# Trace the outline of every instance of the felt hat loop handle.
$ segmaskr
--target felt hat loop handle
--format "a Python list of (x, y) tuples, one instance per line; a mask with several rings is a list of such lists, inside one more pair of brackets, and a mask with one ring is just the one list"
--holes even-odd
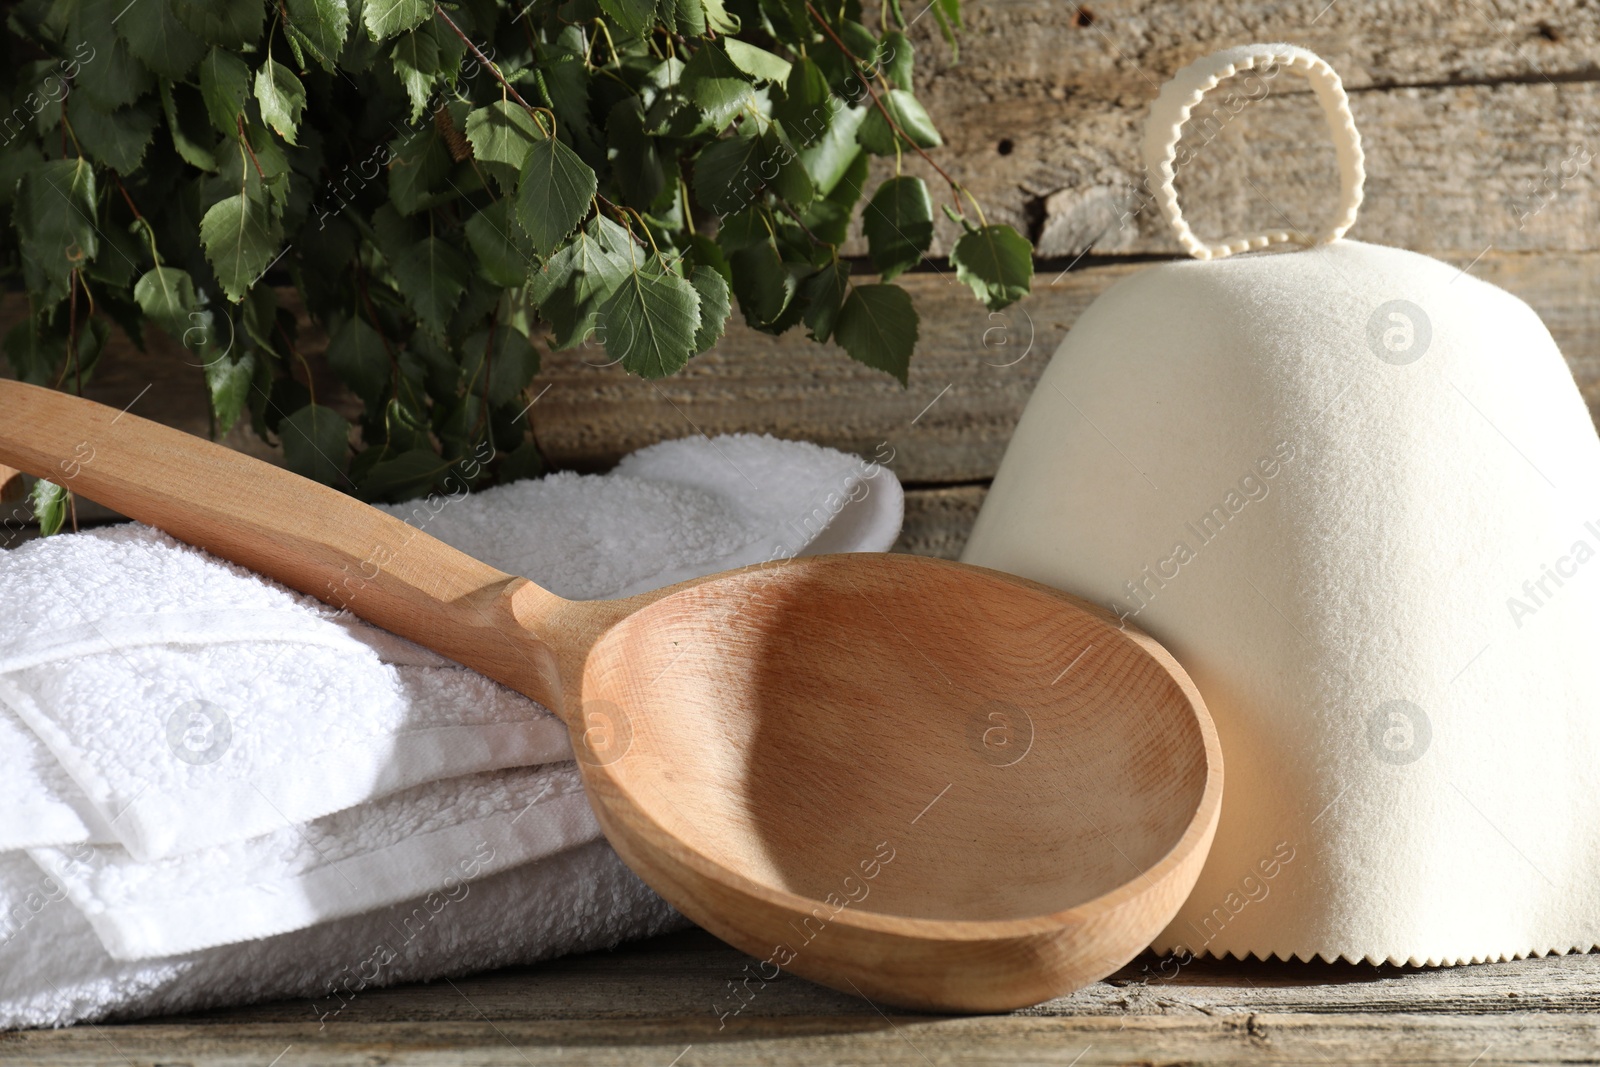
[[(1363, 196), (1364, 154), (1340, 77), (1324, 60), (1304, 48), (1286, 44), (1252, 44), (1225, 50), (1185, 66), (1164, 85), (1152, 106), (1145, 130), (1144, 163), (1156, 202), (1184, 250), (1198, 259), (1219, 258), (1276, 243), (1319, 244), (1339, 239), (1354, 223)], [(1176, 156), (1183, 125), (1204, 96), (1224, 80), (1244, 71), (1258, 69), (1271, 73), (1281, 66), (1301, 74), (1308, 80), (1327, 117), (1328, 128), (1334, 140), (1340, 177), (1340, 195), (1335, 213), (1322, 229), (1308, 235), (1289, 228), (1207, 244), (1196, 237), (1182, 214), (1174, 186)]]

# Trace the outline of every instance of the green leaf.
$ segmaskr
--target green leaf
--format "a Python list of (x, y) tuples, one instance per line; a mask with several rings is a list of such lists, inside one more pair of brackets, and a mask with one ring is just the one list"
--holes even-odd
[(862, 197), (870, 170), (870, 157), (864, 152), (858, 151), (833, 189), (826, 194), (827, 199), (848, 210), (853, 209)]
[(464, 227), (467, 242), (476, 259), (479, 273), (494, 284), (506, 288), (518, 287), (526, 280), (532, 265), (531, 246), (512, 213), (510, 201), (503, 199), (492, 203), (469, 218)]
[(909, 362), (917, 339), (919, 318), (907, 291), (893, 284), (874, 284), (854, 287), (844, 302), (834, 327), (834, 340), (854, 359), (870, 367), (888, 372), (906, 386), (908, 379)]
[(418, 448), (404, 451), (376, 463), (360, 482), (359, 493), (362, 498), (371, 501), (401, 502), (422, 495), (430, 489), (448, 469), (449, 465), (435, 452)]
[(759, 327), (776, 321), (788, 307), (796, 291), (796, 280), (785, 266), (780, 253), (771, 239), (733, 252), (728, 258), (733, 274), (733, 289), (745, 318), (750, 325)]
[(280, 211), (288, 201), (290, 165), (283, 144), (264, 124), (253, 119), (246, 119), (243, 124), (244, 136), (252, 147), (248, 152), (239, 142), (237, 132), (230, 140), (229, 150), (218, 153), (219, 176), (205, 198), (206, 202), (235, 190), (244, 191)]
[(247, 291), (272, 263), (282, 237), (281, 226), (267, 207), (252, 196), (242, 193), (221, 200), (207, 211), (200, 223), (200, 236), (205, 252), (227, 297), (235, 303), (242, 301)]
[(598, 317), (605, 334), (607, 353), (621, 361), (625, 369), (647, 379), (663, 378), (682, 368), (693, 354), (700, 323), (699, 298), (690, 283), (673, 274), (648, 275), (635, 271), (629, 275), (600, 308)]
[(52, 536), (58, 533), (63, 526), (68, 512), (69, 493), (60, 485), (43, 479), (35, 481), (30, 492), (30, 506), (43, 536)]
[(97, 316), (81, 320), (78, 332), (76, 351), (69, 355), (66, 316), (45, 310), (43, 314), (25, 317), (10, 330), (5, 339), (4, 348), (7, 359), (19, 379), (30, 383), (75, 391), (79, 382), (88, 383), (110, 335), (110, 323), (107, 317)]
[(142, 227), (135, 231), (114, 225), (100, 232), (100, 252), (95, 261), (87, 266), (86, 273), (90, 279), (110, 288), (100, 294), (105, 298), (108, 315), (116, 319), (137, 345), (141, 344), (142, 324), (136, 305), (127, 299), (127, 291), (140, 272), (140, 263), (149, 251)]
[(311, 56), (327, 70), (334, 70), (349, 31), (350, 13), (346, 0), (286, 0), (289, 30)]
[(344, 476), (348, 460), (350, 424), (335, 410), (316, 404), (308, 404), (282, 419), (278, 429), (287, 466), (296, 473), (327, 485), (348, 481)]
[(396, 37), (391, 47), (391, 59), (395, 72), (405, 89), (411, 104), (409, 122), (416, 123), (421, 116), (431, 96), (440, 72), (440, 51), (437, 39), (427, 25)]
[(393, 272), (401, 290), (423, 324), (438, 332), (442, 330), (471, 279), (470, 268), (464, 256), (444, 240), (430, 236), (417, 243), (392, 264)]
[(351, 27), (337, 63), (339, 74), (364, 75), (369, 74), (381, 51), (381, 42), (374, 40), (368, 31), (361, 30), (366, 24), (364, 0), (349, 0)]
[(911, 91), (913, 87), (914, 46), (906, 35), (898, 31), (893, 31), (884, 38), (881, 57), (880, 58), (885, 76), (899, 89)]
[(880, 43), (872, 31), (858, 21), (846, 19), (838, 25), (838, 31), (850, 54), (863, 65), (870, 67), (876, 64), (880, 50)]
[(765, 149), (759, 137), (741, 133), (732, 137), (714, 141), (702, 149), (694, 164), (694, 190), (697, 201), (707, 210), (719, 216), (729, 216), (753, 202), (759, 195), (763, 187), (762, 166), (766, 158)]
[(369, 413), (383, 408), (383, 399), (389, 395), (393, 381), (393, 365), (381, 335), (358, 313), (344, 319), (329, 337), (326, 356), (330, 369), (361, 398)]
[[(879, 96), (883, 106), (893, 117), (900, 130), (910, 142), (918, 147), (929, 148), (941, 145), (942, 141), (925, 109), (910, 93), (899, 88)], [(897, 137), (883, 113), (877, 106), (871, 106), (857, 133), (858, 142), (868, 151), (874, 154), (887, 156), (895, 154)], [(901, 139), (902, 149), (906, 144)]]
[(960, 0), (932, 0), (932, 5), (941, 34), (952, 50), (952, 60), (959, 60), (959, 46), (955, 31), (961, 27)]
[(255, 76), (254, 94), (261, 107), (262, 118), (291, 145), (296, 144), (296, 132), (306, 101), (305, 87), (289, 68), (268, 57)]
[(246, 335), (264, 350), (273, 351), (277, 343), (275, 327), (279, 325), (278, 311), (279, 307), (275, 291), (269, 285), (249, 290), (243, 303), (241, 319)]
[(786, 82), (791, 72), (791, 64), (771, 52), (749, 44), (730, 36), (723, 41), (727, 56), (734, 66), (756, 80), (780, 84)]
[(614, 24), (627, 37), (642, 37), (655, 23), (656, 0), (599, 0), (600, 7), (611, 19)]
[(227, 434), (245, 410), (255, 369), (254, 355), (246, 351), (236, 363), (223, 353), (206, 363), (204, 369), (218, 436)]
[(521, 480), (540, 477), (545, 473), (544, 461), (535, 442), (528, 440), (505, 456), (497, 473), (501, 485)]
[(114, 20), (124, 5), (116, 0), (85, 0), (78, 8), (72, 39), (81, 42), (72, 53), (77, 70), (72, 92), (79, 93), (104, 110), (109, 111), (131, 104), (151, 88), (154, 80), (149, 69), (133, 56), (126, 42), (117, 35)]
[(68, 116), (79, 145), (94, 159), (125, 175), (137, 169), (151, 140), (158, 119), (154, 109), (148, 102), (141, 102), (113, 113), (106, 113), (82, 96), (71, 96), (68, 102)]
[[(538, 352), (518, 330), (500, 324), (491, 331), (487, 329), (479, 330), (462, 342), (462, 359), (471, 380), (470, 391), (480, 395), (486, 394), (490, 405), (502, 405), (512, 402), (538, 372), (540, 362)], [(485, 364), (487, 377), (484, 382)]]
[(168, 266), (157, 266), (144, 274), (135, 284), (133, 292), (134, 299), (145, 316), (154, 321), (175, 338), (180, 338), (190, 325), (190, 315), (198, 303), (193, 282), (188, 272)]
[(404, 215), (410, 215), (451, 198), (454, 190), (440, 190), (436, 188), (450, 175), (452, 160), (447, 148), (432, 123), (398, 142), (393, 148), (392, 160), (388, 169), (389, 191), (394, 208)]
[(45, 162), (21, 177), (13, 215), (20, 240), (27, 290), (47, 304), (66, 297), (71, 272), (88, 264), (98, 253), (98, 232), (95, 224), (97, 195), (93, 166), (84, 159)]
[(160, 87), (160, 94), (167, 121), (167, 128), (175, 150), (183, 160), (193, 166), (209, 171), (217, 171), (218, 165), (214, 152), (215, 136), (206, 125), (206, 113), (199, 91), (188, 85), (163, 81)]
[(200, 83), (202, 98), (213, 126), (219, 131), (231, 137), (237, 136), (238, 118), (244, 109), (249, 87), (249, 70), (243, 61), (230, 52), (213, 48), (200, 63)]
[(473, 148), (473, 155), (486, 172), (493, 176), (503, 190), (511, 190), (533, 145), (546, 137), (528, 110), (508, 100), (501, 100), (471, 112), (465, 121), (466, 135)]
[(666, 186), (666, 175), (655, 140), (646, 133), (644, 108), (639, 98), (629, 96), (618, 102), (610, 111), (607, 121), (609, 155), (612, 173), (621, 192), (624, 203), (647, 211)]
[(731, 282), (732, 272), (723, 249), (716, 241), (701, 232), (690, 236), (687, 242), (685, 262), (689, 267), (706, 266), (716, 270), (727, 281)]
[(4, 346), (7, 361), (18, 379), (34, 385), (50, 385), (56, 376), (56, 370), (65, 352), (65, 338), (44, 330), (36, 319), (30, 316), (15, 324), (6, 334)]
[(265, 4), (260, 0), (173, 0), (173, 7), (179, 19), (193, 32), (208, 43), (216, 46), (237, 49), (255, 45), (261, 36), (265, 18)]
[(747, 76), (734, 65), (726, 53), (713, 42), (704, 42), (687, 63), (682, 74), (681, 87), (689, 100), (716, 130), (724, 129), (746, 107), (757, 103)]
[(680, 35), (699, 38), (706, 36), (706, 25), (705, 10), (700, 0), (670, 0), (666, 7), (670, 10), (675, 28)]
[(545, 138), (534, 142), (530, 148), (519, 177), (516, 199), (517, 216), (539, 256), (549, 256), (582, 221), (597, 190), (597, 180), (594, 171), (564, 143), (554, 138)]
[(551, 325), (556, 349), (569, 348), (587, 340), (597, 325), (599, 306), (617, 290), (632, 270), (639, 255), (625, 231), (612, 220), (597, 215), (570, 243), (529, 277), (529, 294), (544, 321)]
[(115, 20), (116, 32), (126, 43), (131, 53), (158, 75), (173, 80), (182, 80), (207, 52), (205, 42), (186, 27), (173, 10), (173, 0), (139, 0), (139, 9)]
[(742, 27), (738, 17), (730, 14), (726, 9), (723, 0), (702, 0), (702, 6), (705, 12), (708, 28), (720, 34), (726, 35), (738, 33)]
[(808, 58), (801, 58), (793, 64), (784, 85), (784, 91), (773, 107), (773, 117), (783, 123), (792, 140), (799, 146), (811, 145), (826, 130), (837, 107), (825, 74), (815, 62)]
[(772, 192), (790, 205), (802, 208), (814, 200), (816, 189), (804, 165), (800, 162), (794, 149), (778, 126), (770, 125), (760, 136), (767, 163), (761, 174), (773, 169), (769, 182)]
[[(774, 39), (789, 42), (808, 42), (816, 39), (816, 28), (807, 9), (808, 0), (769, 0), (769, 10), (764, 14), (772, 27)], [(842, 5), (847, 8), (860, 5)]]
[(870, 256), (874, 267), (887, 282), (917, 264), (931, 245), (933, 234), (932, 202), (925, 182), (919, 177), (902, 176), (885, 181), (864, 210), (862, 218), (862, 230), (868, 241)]
[(845, 295), (851, 271), (850, 262), (835, 259), (802, 283), (801, 292), (807, 301), (803, 318), (811, 337), (818, 342), (826, 342), (832, 335)]
[(44, 159), (36, 146), (23, 143), (0, 152), (0, 206), (7, 206), (14, 202), (19, 182), (28, 171), (40, 165)]
[(438, 41), (425, 25), (397, 37), (389, 49), (389, 61), (394, 64), (395, 74), (405, 88), (405, 93), (411, 100), (411, 123), (419, 119), (434, 91), (434, 84), (438, 79)]
[(707, 266), (696, 266), (690, 277), (690, 282), (699, 298), (699, 323), (693, 345), (695, 353), (707, 351), (722, 335), (731, 312), (731, 296), (728, 284), (719, 271)]
[(520, 395), (539, 371), (541, 362), (539, 352), (521, 332), (506, 326), (498, 326), (496, 330), (493, 361), (489, 377), (489, 400), (495, 404), (510, 403)]
[(107, 318), (98, 316), (87, 319), (84, 324), (85, 328), (79, 330), (76, 350), (71, 367), (72, 378), (88, 383), (110, 336), (110, 324)]
[[(867, 165), (867, 155), (861, 148), (857, 140), (857, 133), (868, 112), (864, 106), (839, 110), (834, 114), (832, 122), (822, 136), (799, 152), (800, 161), (810, 175), (816, 189), (821, 195), (831, 197), (859, 161), (863, 170)], [(855, 182), (854, 198), (859, 198), (861, 184), (866, 180), (864, 175)]]
[(417, 26), (431, 15), (433, 8), (432, 0), (364, 0), (362, 7), (362, 16), (371, 40), (379, 42)]
[(958, 279), (969, 286), (977, 297), (992, 310), (999, 310), (1029, 293), (1033, 273), (1032, 250), (1029, 243), (1007, 225), (989, 225), (970, 231), (959, 239), (951, 251), (950, 260), (957, 272)]
[(575, 55), (562, 56), (539, 67), (537, 83), (547, 103), (553, 110), (560, 128), (569, 136), (582, 153), (589, 151), (584, 147), (597, 145), (590, 117), (590, 99), (591, 79), (587, 65)]
[(774, 104), (773, 113), (801, 154), (816, 184), (826, 193), (837, 179), (838, 172), (860, 148), (856, 143), (856, 132), (864, 112), (861, 106), (852, 107), (834, 96), (826, 74), (814, 60), (802, 58), (794, 64), (780, 99)]

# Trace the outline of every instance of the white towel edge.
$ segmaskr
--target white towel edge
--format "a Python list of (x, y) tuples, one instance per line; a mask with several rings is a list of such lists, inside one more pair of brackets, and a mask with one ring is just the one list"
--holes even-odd
[[(419, 842), (466, 859), (487, 846), (493, 855), (460, 880), (464, 883), (584, 844), (602, 836), (585, 793), (575, 791), (537, 806), (542, 817), (519, 829), (499, 813), (417, 836), (376, 851), (340, 860), (291, 879), (256, 884), (228, 892), (146, 906), (108, 909), (98, 901), (83, 898), (67, 885), (69, 900), (82, 912), (110, 957), (125, 962), (164, 957), (273, 936), (439, 892), (437, 870), (401, 864), (400, 856), (414, 855)], [(328, 899), (341, 899), (351, 884), (383, 885), (384, 892), (355, 902), (328, 907)], [(56, 875), (52, 856), (28, 852), (47, 874)]]
[[(126, 806), (113, 828), (119, 841), (136, 860), (149, 862), (284, 829), (407, 789), (439, 780), (515, 767), (560, 763), (572, 759), (567, 726), (550, 716), (516, 722), (430, 727), (319, 752), (294, 769), (287, 768), (246, 781), (202, 787), (214, 790), (206, 805), (206, 822), (199, 826), (184, 826), (194, 808), (192, 796), (168, 793), (142, 794)], [(319, 782), (316, 791), (305, 790), (307, 779)]]

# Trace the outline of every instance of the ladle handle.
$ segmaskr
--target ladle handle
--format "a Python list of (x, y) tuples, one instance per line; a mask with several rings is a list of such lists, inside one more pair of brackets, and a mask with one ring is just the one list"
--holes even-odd
[(475, 669), (558, 711), (560, 689), (554, 652), (528, 630), (568, 605), (524, 579), (505, 574), (448, 546), (411, 525), (330, 488), (216, 444), (85, 399), (13, 381), (0, 381), (0, 462), (58, 485), (354, 614)]

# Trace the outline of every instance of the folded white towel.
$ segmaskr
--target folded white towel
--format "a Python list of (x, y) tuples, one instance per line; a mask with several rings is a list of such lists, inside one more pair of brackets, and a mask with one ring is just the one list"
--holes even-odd
[(300, 825), (152, 862), (140, 862), (119, 847), (83, 845), (29, 850), (29, 855), (64, 888), (68, 898), (86, 917), (110, 956), (121, 961), (166, 956), (272, 935), (363, 912), (518, 865), (599, 839), (601, 834), (583, 791), (575, 763), (519, 768), (431, 782)]
[[(443, 658), (144, 527), (132, 524), (28, 545), (0, 561), (0, 603), (22, 607), (0, 619), (0, 700), (26, 725), (76, 786), (76, 793), (53, 774), (31, 801), (95, 813), (57, 844), (113, 839), (145, 861), (277, 830), (420, 782), (513, 765), (532, 765), (571, 758), (565, 727), (533, 703)], [(25, 808), (0, 812), (0, 844), (29, 844)], [(68, 615), (89, 621), (62, 625)]]
[(0, 1028), (25, 1028), (180, 1012), (287, 997), (304, 997), (307, 1019), (329, 1023), (367, 988), (531, 962), (559, 954), (599, 948), (689, 925), (623, 866), (609, 846), (599, 841), (469, 883), (453, 883), (394, 906), (268, 938), (160, 959), (131, 962), (113, 960), (60, 886), (19, 852), (0, 856)]
[[(105, 960), (199, 952), (207, 961), (223, 942), (294, 937), (285, 932), (319, 922), (307, 944), (335, 942), (380, 907), (458, 883), (472, 846), (494, 836), (497, 863), (476, 865), (472, 877), (591, 839), (598, 833), (586, 808), (553, 792), (518, 825), (528, 795), (572, 770), (503, 771), (571, 758), (564, 730), (542, 707), (411, 644), (148, 530), (132, 525), (34, 543), (0, 558), (0, 758), (23, 772), (0, 783), (0, 851), (26, 847), (55, 875), (62, 906), (96, 933), (97, 954), (66, 953), (62, 968), (39, 972), (66, 992), (92, 955), (96, 974), (122, 974), (126, 996), (91, 980), (89, 1000), (0, 986), (0, 1025), (32, 1025), (241, 999), (202, 989), (248, 988), (265, 997), (309, 986), (217, 977), (220, 962), (179, 969), (214, 976), (210, 984), (171, 985), (168, 958), (112, 967)], [(572, 597), (621, 595), (748, 563), (821, 551), (886, 550), (898, 534), (903, 498), (893, 476), (874, 464), (812, 445), (743, 436), (673, 442), (645, 449), (608, 476), (559, 475), (464, 496), (395, 506), (391, 511), (482, 560)], [(509, 938), (521, 959), (589, 936), (582, 927), (540, 939)], [(404, 977), (457, 973), (477, 964), (449, 953), (433, 953)], [(25, 889), (1, 903), (13, 926), (33, 913)], [(19, 965), (18, 936), (0, 944), (0, 975)]]

